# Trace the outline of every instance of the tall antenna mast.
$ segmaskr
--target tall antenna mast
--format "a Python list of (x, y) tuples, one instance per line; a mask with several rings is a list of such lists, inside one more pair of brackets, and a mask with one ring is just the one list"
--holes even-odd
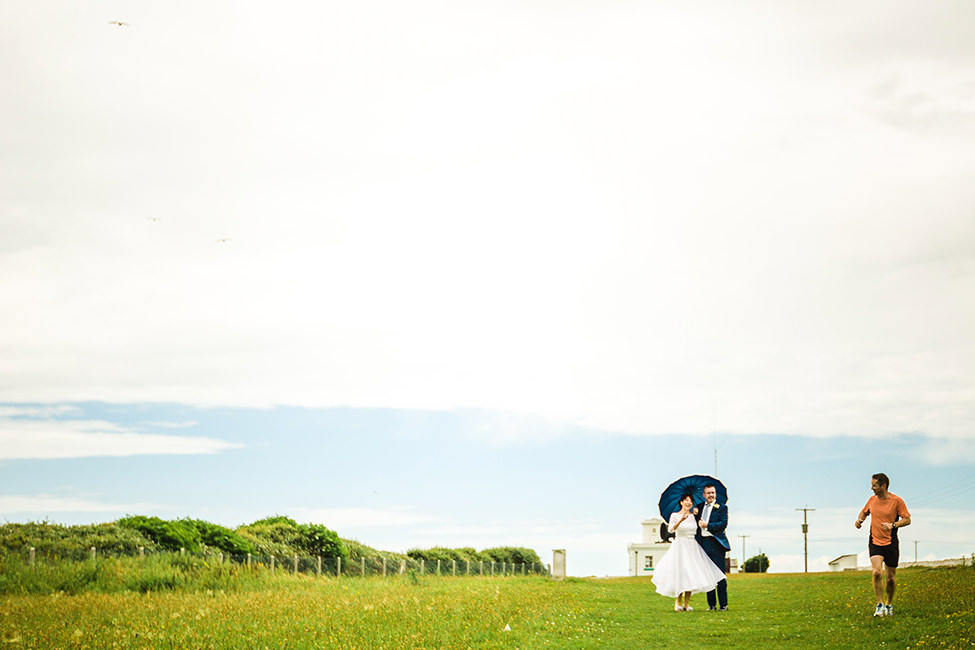
[(717, 445), (716, 422), (716, 403), (712, 402), (712, 437), (714, 449), (714, 477), (717, 478), (718, 474)]

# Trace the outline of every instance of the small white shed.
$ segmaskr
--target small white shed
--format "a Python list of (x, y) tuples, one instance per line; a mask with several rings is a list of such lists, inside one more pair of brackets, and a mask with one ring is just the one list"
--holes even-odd
[(857, 570), (857, 554), (847, 554), (838, 557), (828, 563), (829, 569), (831, 571), (836, 571)]

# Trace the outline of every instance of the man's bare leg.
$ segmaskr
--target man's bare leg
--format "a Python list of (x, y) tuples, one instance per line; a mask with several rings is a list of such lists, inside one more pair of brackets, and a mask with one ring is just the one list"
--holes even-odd
[(886, 603), (888, 605), (892, 605), (892, 603), (896, 587), (895, 579), (896, 571), (896, 567), (886, 567), (886, 594), (887, 598)]
[(872, 581), (877, 603), (884, 603), (884, 580), (885, 574), (884, 569), (883, 556), (870, 556), (872, 568)]

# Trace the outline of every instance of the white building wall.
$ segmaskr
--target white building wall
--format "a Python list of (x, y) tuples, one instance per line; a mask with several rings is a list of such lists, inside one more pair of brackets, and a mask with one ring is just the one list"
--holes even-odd
[(662, 540), (660, 536), (660, 526), (664, 523), (662, 519), (654, 518), (642, 522), (642, 542), (632, 543), (627, 546), (629, 571), (629, 576), (652, 576), (653, 570), (670, 545)]

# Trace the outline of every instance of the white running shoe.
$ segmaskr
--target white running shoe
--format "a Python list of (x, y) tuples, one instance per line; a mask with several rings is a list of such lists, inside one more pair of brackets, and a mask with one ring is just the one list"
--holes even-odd
[(885, 606), (884, 612), (884, 616), (892, 616), (893, 614), (893, 610), (892, 605), (889, 604)]
[(877, 603), (873, 616), (876, 617), (880, 617), (885, 615), (885, 606), (881, 603)]

